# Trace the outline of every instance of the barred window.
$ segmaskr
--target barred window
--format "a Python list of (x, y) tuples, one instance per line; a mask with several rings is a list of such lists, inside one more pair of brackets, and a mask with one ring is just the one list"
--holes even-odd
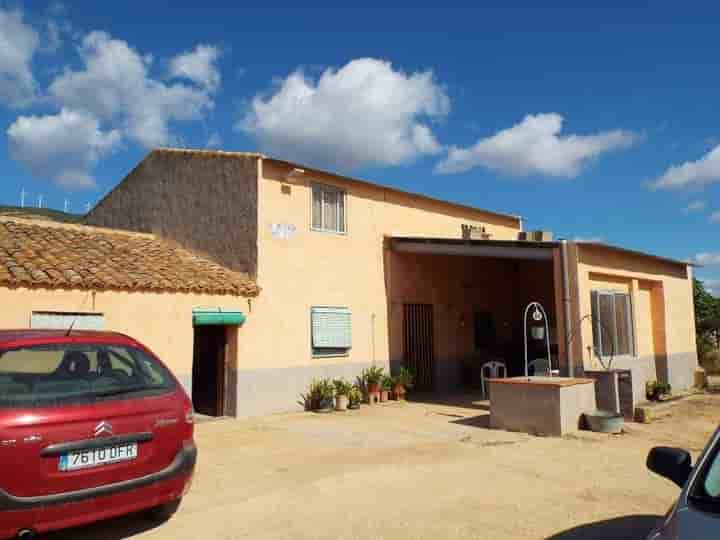
[(596, 353), (603, 357), (622, 355), (635, 355), (634, 338), (634, 326), (631, 300), (629, 294), (610, 291), (591, 291), (593, 330), (593, 343)]

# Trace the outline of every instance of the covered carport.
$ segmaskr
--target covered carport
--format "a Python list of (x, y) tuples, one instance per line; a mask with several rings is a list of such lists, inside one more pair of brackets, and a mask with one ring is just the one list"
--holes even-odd
[[(566, 373), (563, 293), (562, 242), (470, 240), (415, 237), (394, 237), (389, 239), (389, 249), (386, 255), (386, 280), (391, 364), (393, 368), (403, 365), (415, 371), (418, 389), (444, 391), (478, 386), (481, 365), (494, 359), (506, 364), (509, 376), (521, 375), (525, 372), (523, 316), (525, 308), (530, 301), (540, 302), (547, 313), (551, 349), (552, 367)], [(528, 360), (547, 356), (545, 341), (534, 340), (528, 335)]]

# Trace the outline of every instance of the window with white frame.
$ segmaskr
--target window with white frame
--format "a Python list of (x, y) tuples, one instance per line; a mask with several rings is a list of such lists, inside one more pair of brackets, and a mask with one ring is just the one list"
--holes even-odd
[(311, 307), (311, 330), (312, 352), (313, 356), (331, 356), (346, 355), (351, 347), (351, 313), (349, 309), (344, 307)]
[(595, 290), (591, 292), (593, 330), (593, 343), (596, 353), (602, 357), (635, 354), (634, 337), (634, 325), (631, 298), (629, 294), (612, 291)]
[(312, 229), (325, 232), (346, 233), (346, 214), (345, 210), (346, 194), (344, 190), (331, 186), (316, 184), (312, 184)]

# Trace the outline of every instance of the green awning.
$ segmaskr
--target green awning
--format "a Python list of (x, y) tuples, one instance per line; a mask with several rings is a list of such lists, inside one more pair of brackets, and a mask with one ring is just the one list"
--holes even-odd
[(220, 308), (213, 309), (193, 309), (193, 326), (218, 325), (234, 325), (238, 326), (243, 324), (246, 319), (245, 315), (242, 312), (233, 310), (224, 310)]

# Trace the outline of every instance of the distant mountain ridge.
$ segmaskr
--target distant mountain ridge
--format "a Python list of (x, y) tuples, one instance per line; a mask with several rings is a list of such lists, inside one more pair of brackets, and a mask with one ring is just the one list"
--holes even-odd
[(48, 208), (23, 207), (4, 205), (0, 205), (0, 216), (9, 217), (16, 217), (26, 219), (48, 220), (66, 223), (81, 223), (84, 217), (82, 214), (73, 214)]

